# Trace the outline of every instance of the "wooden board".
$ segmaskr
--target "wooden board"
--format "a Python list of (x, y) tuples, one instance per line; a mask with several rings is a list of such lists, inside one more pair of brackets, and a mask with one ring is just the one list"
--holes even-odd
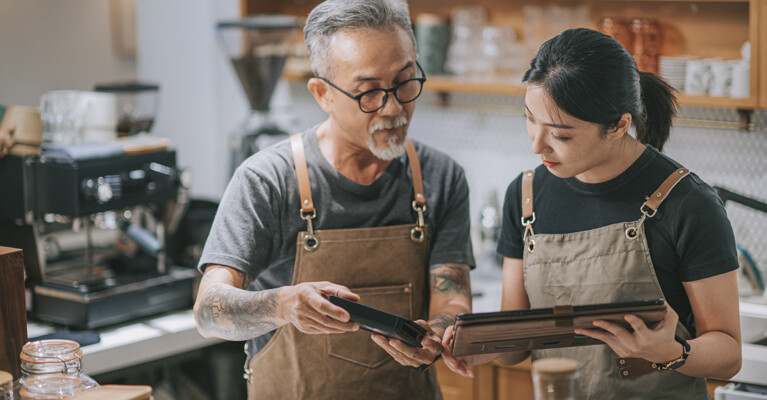
[(23, 346), (27, 340), (27, 332), (26, 307), (24, 283), (24, 264), (22, 251), (18, 249), (0, 246), (0, 370), (9, 371), (17, 380), (20, 376), (19, 355)]

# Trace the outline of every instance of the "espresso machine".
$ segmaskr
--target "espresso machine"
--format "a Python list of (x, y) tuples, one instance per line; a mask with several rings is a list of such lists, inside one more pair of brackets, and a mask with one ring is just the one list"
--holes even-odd
[(88, 155), (77, 158), (48, 155), (43, 151), (40, 156), (7, 156), (0, 159), (0, 244), (24, 249), (26, 285), (31, 302), (28, 306), (31, 318), (81, 329), (92, 329), (153, 314), (190, 306), (193, 301), (193, 287), (198, 273), (195, 269), (174, 267), (167, 257), (164, 243), (167, 231), (178, 225), (179, 211), (186, 193), (176, 162), (175, 151), (166, 149), (132, 154), (117, 152), (108, 156)]
[(234, 21), (222, 21), (217, 24), (217, 36), (233, 66), (245, 93), (251, 108), (249, 115), (232, 137), (230, 145), (231, 157), (231, 173), (247, 158), (260, 150), (287, 138), (289, 134), (274, 121), (270, 114), (270, 101), (290, 53), (292, 37), (299, 25), (296, 17), (281, 15), (257, 15)]

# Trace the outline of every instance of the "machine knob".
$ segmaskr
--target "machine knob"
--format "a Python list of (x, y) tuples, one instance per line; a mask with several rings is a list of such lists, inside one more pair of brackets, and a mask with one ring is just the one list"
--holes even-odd
[(97, 201), (102, 204), (110, 201), (113, 197), (113, 193), (111, 185), (102, 177), (98, 178), (97, 191)]
[(88, 200), (94, 200), (101, 204), (105, 203), (111, 200), (114, 195), (111, 184), (103, 177), (96, 178), (91, 178), (87, 179), (82, 182), (81, 190), (84, 198)]

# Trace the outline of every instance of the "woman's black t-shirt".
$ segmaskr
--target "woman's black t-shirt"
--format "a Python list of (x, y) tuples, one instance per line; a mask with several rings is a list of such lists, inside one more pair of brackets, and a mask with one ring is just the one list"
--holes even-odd
[[(695, 336), (695, 328), (690, 303), (681, 283), (707, 278), (737, 269), (738, 265), (734, 235), (723, 204), (712, 188), (692, 173), (679, 182), (659, 208), (655, 216), (645, 221), (645, 231), (653, 265), (666, 300), (679, 315), (680, 320)], [(641, 156), (624, 172), (610, 181), (594, 184), (583, 183), (575, 177), (564, 179), (554, 176), (542, 165), (536, 168), (533, 184), (534, 209), (536, 217), (533, 227), (536, 234), (559, 234), (583, 231), (621, 222), (637, 221), (640, 217), (640, 206), (662, 183), (671, 173), (681, 167), (678, 163), (649, 146)], [(523, 250), (521, 216), (521, 173), (508, 187), (505, 198), (502, 230), (498, 245), (498, 252), (505, 257), (523, 259)]]

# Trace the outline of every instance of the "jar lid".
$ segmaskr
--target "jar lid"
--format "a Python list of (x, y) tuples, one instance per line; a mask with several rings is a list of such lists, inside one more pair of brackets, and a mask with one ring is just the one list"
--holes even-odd
[(579, 363), (575, 360), (567, 358), (542, 358), (544, 359), (535, 360), (532, 364), (532, 371), (540, 375), (567, 375), (575, 373), (579, 367)]
[(13, 378), (11, 374), (5, 371), (0, 371), (0, 387), (4, 386), (13, 381)]
[(42, 340), (26, 343), (23, 347), (20, 356), (20, 360), (29, 363), (53, 363), (70, 362), (82, 358), (83, 353), (79, 343), (70, 340), (56, 339)]

